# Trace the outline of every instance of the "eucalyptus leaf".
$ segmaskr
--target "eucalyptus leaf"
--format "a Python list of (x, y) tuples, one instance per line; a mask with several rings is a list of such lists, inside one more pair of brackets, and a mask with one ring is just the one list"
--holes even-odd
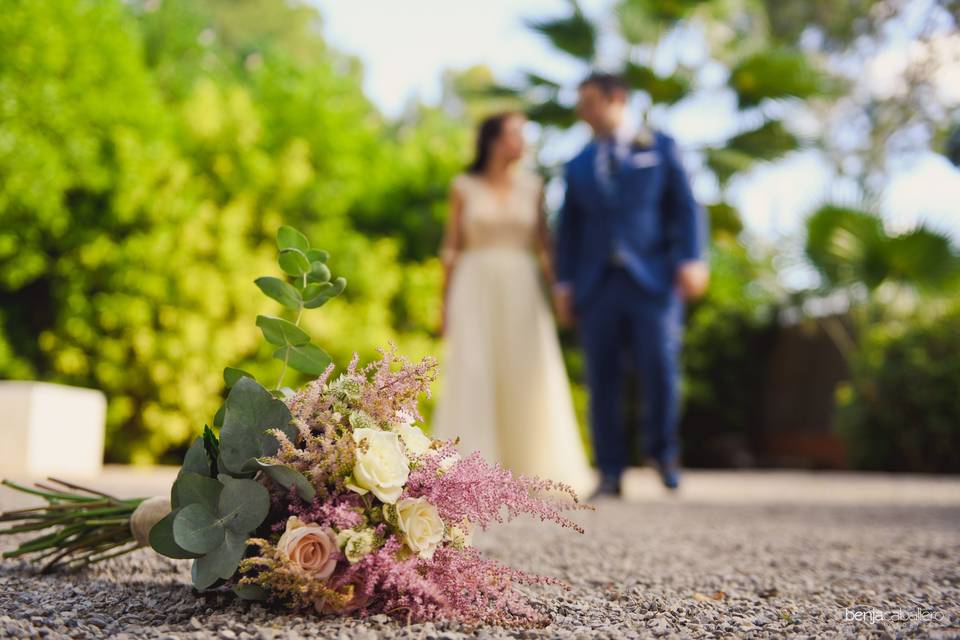
[(232, 388), (240, 378), (245, 377), (256, 379), (253, 375), (246, 371), (238, 368), (230, 367), (225, 367), (223, 373), (224, 384), (227, 389)]
[(200, 554), (209, 553), (223, 544), (225, 530), (216, 514), (202, 504), (196, 503), (180, 509), (173, 521), (173, 531), (175, 543), (185, 550)]
[(310, 250), (309, 241), (305, 235), (296, 229), (287, 225), (283, 225), (278, 229), (277, 236), (277, 245), (280, 250), (288, 248), (295, 248), (305, 252)]
[(214, 416), (213, 423), (215, 427), (222, 427), (223, 423), (224, 416), (226, 408), (225, 404), (221, 404)]
[(199, 554), (193, 553), (184, 549), (177, 544), (174, 538), (173, 529), (173, 523), (176, 516), (180, 511), (175, 509), (154, 525), (149, 532), (149, 541), (151, 548), (161, 555), (176, 559), (193, 559), (199, 557)]
[[(346, 280), (342, 277), (338, 277), (331, 283), (324, 283), (320, 284), (320, 289), (310, 291), (311, 295), (307, 296), (307, 288), (303, 296), (305, 308), (316, 308), (321, 306), (329, 300), (339, 295), (345, 290), (346, 284)], [(324, 284), (329, 285), (324, 288)]]
[(290, 276), (301, 277), (311, 271), (311, 263), (304, 252), (296, 248), (288, 248), (281, 250), (278, 260), (278, 263), (282, 270)]
[(185, 507), (192, 504), (201, 504), (214, 513), (218, 507), (219, 499), (223, 486), (218, 480), (191, 472), (187, 472), (178, 477), (173, 486), (173, 498), (172, 504), (174, 508)]
[(257, 528), (267, 516), (270, 506), (270, 495), (264, 486), (253, 480), (243, 479), (232, 481), (226, 485), (220, 495), (219, 502), (219, 522), (229, 530), (239, 534), (247, 534)]
[(295, 486), (298, 496), (306, 502), (312, 501), (316, 495), (316, 489), (305, 476), (293, 468), (286, 465), (278, 464), (270, 464), (258, 459), (257, 463), (260, 469), (266, 473), (276, 482), (288, 490), (291, 486)]
[(315, 345), (311, 344), (281, 347), (274, 352), (274, 357), (287, 363), (291, 367), (306, 374), (316, 376), (321, 375), (328, 366), (332, 360), (329, 354)]
[(292, 323), (284, 319), (278, 317), (258, 315), (256, 322), (257, 326), (261, 328), (264, 337), (269, 343), (280, 346), (289, 345), (300, 345), (308, 343), (310, 339), (308, 334)]
[(285, 281), (274, 277), (263, 277), (255, 279), (255, 282), (262, 292), (289, 309), (298, 310), (302, 303), (300, 292), (294, 287)]
[(312, 262), (327, 262), (329, 259), (329, 254), (327, 251), (318, 249), (310, 249), (306, 251), (307, 258)]
[(316, 282), (320, 283), (329, 281), (331, 277), (331, 273), (329, 267), (324, 263), (320, 261), (312, 262), (310, 271), (308, 275), (308, 280), (312, 282)]
[(220, 467), (220, 471), (229, 471), (233, 476), (251, 471), (248, 463), (252, 459), (274, 455), (280, 446), (276, 439), (266, 431), (272, 428), (280, 429), (292, 439), (296, 438), (296, 428), (290, 424), (291, 415), (286, 405), (281, 401), (275, 398), (265, 389), (252, 379), (242, 378), (230, 391), (226, 403), (227, 407), (223, 427), (221, 431), (220, 452), (223, 463)]
[(233, 532), (228, 530), (223, 543), (210, 553), (194, 561), (192, 569), (192, 580), (194, 587), (201, 591), (213, 586), (219, 579), (227, 580), (233, 576), (246, 550), (246, 535)]
[(197, 437), (191, 445), (186, 454), (178, 476), (186, 473), (191, 472), (206, 476), (210, 476), (210, 467), (202, 437)]

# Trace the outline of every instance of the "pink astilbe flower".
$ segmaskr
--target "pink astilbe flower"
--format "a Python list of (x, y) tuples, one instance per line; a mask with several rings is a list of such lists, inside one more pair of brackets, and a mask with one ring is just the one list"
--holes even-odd
[(355, 585), (357, 599), (364, 604), (357, 613), (364, 615), (381, 612), (410, 621), (423, 621), (441, 618), (456, 620), (470, 624), (499, 624), (505, 626), (535, 626), (549, 623), (549, 618), (532, 606), (522, 592), (515, 588), (521, 584), (549, 584), (566, 586), (562, 581), (527, 573), (485, 558), (474, 548), (456, 549), (442, 546), (429, 561), (405, 553), (401, 543), (394, 536), (382, 548), (336, 574), (329, 582), (329, 587), (341, 591), (348, 585)]
[[(348, 492), (322, 499), (318, 497), (308, 504), (300, 500), (291, 500), (288, 504), (288, 515), (295, 515), (305, 522), (314, 523), (332, 528), (336, 530), (348, 529), (364, 523), (364, 503), (358, 494), (351, 492)], [(295, 489), (293, 493), (295, 498)]]
[(588, 505), (580, 503), (574, 491), (563, 483), (526, 476), (516, 476), (498, 464), (487, 462), (477, 451), (459, 460), (444, 472), (441, 466), (443, 460), (456, 452), (451, 441), (443, 441), (435, 453), (422, 459), (421, 464), (411, 472), (403, 496), (425, 498), (434, 505), (445, 522), (459, 522), (465, 519), (483, 528), (494, 522), (503, 522), (505, 508), (508, 520), (523, 514), (539, 517), (542, 522), (548, 520), (583, 533), (582, 527), (563, 515), (561, 511), (576, 509), (593, 509)]
[(395, 345), (391, 344), (389, 350), (378, 349), (381, 359), (366, 366), (362, 371), (363, 377), (371, 382), (364, 386), (361, 396), (361, 407), (375, 420), (383, 425), (395, 422), (398, 414), (403, 414), (418, 422), (424, 421), (418, 410), (418, 397), (423, 394), (430, 398), (430, 384), (436, 378), (437, 363), (434, 358), (426, 357), (417, 364), (411, 364), (406, 358), (397, 354)]

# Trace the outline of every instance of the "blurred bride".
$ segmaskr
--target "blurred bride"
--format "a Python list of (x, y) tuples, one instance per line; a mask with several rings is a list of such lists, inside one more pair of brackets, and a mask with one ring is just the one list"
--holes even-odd
[(549, 233), (543, 211), (543, 182), (539, 176), (518, 166), (525, 153), (523, 130), (526, 120), (521, 113), (510, 112), (489, 117), (479, 126), (475, 158), (465, 173), (457, 175), (450, 188), (450, 211), (441, 253), (445, 269), (443, 324), (446, 348), (440, 393), (434, 416), (433, 435), (440, 438), (460, 437), (460, 450), (466, 454), (476, 451), (518, 474), (528, 474), (565, 482), (581, 493), (593, 486), (592, 474), (582, 446), (554, 321), (545, 294), (552, 282)]

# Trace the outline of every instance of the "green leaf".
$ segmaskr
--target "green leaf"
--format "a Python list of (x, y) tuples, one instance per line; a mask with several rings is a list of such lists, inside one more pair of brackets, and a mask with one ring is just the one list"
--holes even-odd
[(201, 591), (210, 587), (220, 579), (230, 579), (235, 573), (237, 568), (245, 553), (247, 536), (227, 530), (223, 543), (210, 553), (194, 561), (192, 569), (192, 580), (194, 587)]
[(342, 277), (338, 277), (331, 283), (325, 283), (317, 285), (309, 285), (304, 291), (304, 307), (310, 309), (320, 307), (329, 300), (339, 295), (345, 290), (346, 284), (346, 280)]
[(260, 277), (255, 280), (255, 282), (262, 292), (289, 309), (298, 310), (302, 303), (300, 292), (294, 287), (285, 281), (275, 277)]
[(313, 344), (281, 347), (274, 352), (273, 356), (281, 361), (285, 360), (290, 367), (309, 375), (317, 376), (322, 374), (332, 361), (330, 355), (322, 349)]
[[(217, 465), (219, 457), (219, 441), (217, 437), (213, 432), (208, 425), (205, 425), (202, 437), (204, 442), (204, 446), (210, 465), (210, 473), (211, 477), (216, 477), (218, 473)], [(225, 405), (221, 405), (221, 410), (225, 413)], [(222, 415), (221, 417), (221, 426), (222, 424)], [(218, 415), (221, 413), (218, 410)]]
[(732, 69), (729, 82), (737, 94), (740, 107), (745, 108), (756, 106), (766, 99), (800, 98), (807, 99), (817, 95), (825, 95), (837, 89), (835, 82), (812, 66), (810, 60), (804, 53), (787, 48), (777, 48), (771, 50), (759, 51), (750, 55), (742, 60)]
[(304, 252), (295, 248), (282, 249), (278, 258), (278, 263), (282, 270), (289, 275), (296, 277), (301, 277), (305, 274), (309, 273), (311, 269), (311, 263)]
[(772, 120), (755, 129), (741, 133), (728, 140), (725, 145), (726, 148), (757, 158), (770, 161), (778, 158), (798, 148), (800, 143), (794, 135), (785, 129), (780, 121)]
[(149, 542), (151, 547), (158, 553), (167, 557), (178, 559), (190, 559), (197, 558), (199, 554), (193, 553), (184, 549), (177, 544), (174, 538), (173, 529), (173, 522), (179, 510), (175, 509), (154, 525), (149, 532)]
[(543, 35), (557, 48), (586, 62), (592, 62), (596, 52), (596, 41), (597, 37), (596, 28), (584, 14), (576, 0), (571, 0), (573, 12), (567, 17), (537, 21), (528, 21), (527, 26), (531, 29)]
[(206, 507), (212, 512), (216, 511), (220, 495), (223, 485), (215, 479), (191, 472), (187, 472), (178, 477), (173, 486), (173, 495), (175, 499), (171, 503), (174, 508), (185, 507), (192, 504), (201, 504)]
[(267, 600), (269, 595), (267, 591), (258, 585), (246, 584), (239, 584), (233, 587), (233, 591), (237, 596), (244, 600), (253, 601), (263, 601)]
[(303, 252), (307, 252), (310, 248), (309, 241), (306, 236), (296, 229), (290, 226), (284, 225), (278, 229), (277, 236), (277, 241), (278, 249), (282, 250), (289, 248), (295, 248)]
[(220, 494), (219, 503), (219, 522), (228, 529), (239, 534), (246, 534), (257, 528), (267, 516), (270, 506), (270, 499), (269, 494), (265, 487), (256, 481), (247, 479), (240, 479), (228, 483)]
[(222, 545), (224, 538), (224, 528), (215, 514), (202, 504), (196, 503), (180, 509), (173, 523), (174, 542), (187, 551), (202, 554), (206, 554)]
[(320, 261), (311, 262), (311, 269), (307, 278), (309, 282), (315, 282), (320, 283), (330, 281), (331, 273), (329, 267), (324, 263)]
[(320, 262), (327, 262), (329, 259), (329, 254), (327, 251), (318, 249), (310, 249), (306, 251), (306, 254), (311, 263), (319, 261)]
[(628, 84), (634, 89), (646, 92), (654, 103), (673, 104), (680, 100), (689, 92), (690, 86), (689, 80), (679, 73), (675, 73), (669, 76), (661, 76), (655, 73), (651, 68), (629, 62), (623, 72), (623, 76)]
[(242, 377), (247, 377), (253, 379), (255, 379), (253, 375), (246, 371), (238, 368), (230, 367), (225, 367), (223, 373), (224, 382), (227, 389), (231, 388)]
[(526, 111), (526, 114), (529, 119), (545, 126), (554, 126), (562, 128), (568, 128), (577, 122), (577, 116), (574, 108), (569, 106), (563, 105), (555, 100), (548, 100), (543, 102), (529, 106)]
[(209, 477), (211, 474), (209, 460), (208, 460), (202, 437), (197, 437), (192, 444), (185, 455), (178, 477), (186, 473), (194, 473)]
[(284, 319), (277, 317), (258, 315), (256, 322), (257, 326), (261, 328), (264, 338), (270, 343), (276, 345), (299, 345), (308, 343), (310, 338), (304, 331), (292, 323)]
[(221, 404), (216, 413), (213, 419), (213, 423), (215, 427), (222, 427), (225, 411), (225, 404)]
[(316, 495), (316, 490), (310, 481), (301, 473), (289, 466), (280, 464), (271, 464), (258, 460), (258, 466), (265, 472), (276, 482), (287, 489), (294, 485), (300, 498), (307, 502), (311, 502)]
[(235, 475), (250, 472), (251, 459), (274, 455), (280, 446), (275, 437), (266, 432), (269, 428), (278, 428), (292, 439), (296, 438), (296, 428), (290, 424), (291, 415), (286, 405), (272, 396), (266, 389), (250, 378), (241, 378), (231, 390), (227, 398), (224, 425), (221, 431), (220, 453), (223, 463), (220, 467), (221, 471), (228, 471)]

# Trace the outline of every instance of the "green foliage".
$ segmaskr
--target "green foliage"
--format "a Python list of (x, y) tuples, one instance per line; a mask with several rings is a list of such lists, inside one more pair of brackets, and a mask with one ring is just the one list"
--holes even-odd
[(584, 15), (580, 6), (578, 0), (568, 0), (572, 11), (568, 17), (531, 21), (527, 23), (530, 28), (546, 37), (554, 47), (572, 56), (588, 62), (592, 61), (596, 53), (597, 30), (593, 23)]
[(861, 338), (860, 348), (852, 363), (853, 382), (838, 389), (838, 429), (845, 441), (850, 462), (856, 468), (873, 470), (948, 473), (960, 473), (960, 397), (957, 393), (957, 382), (960, 378), (960, 307), (942, 313), (923, 312), (903, 323), (887, 323), (870, 327)]
[(828, 92), (829, 85), (826, 77), (812, 65), (809, 59), (801, 53), (787, 48), (776, 48), (751, 54), (740, 61), (731, 71), (730, 84), (737, 94), (741, 109), (756, 106), (766, 99), (798, 98), (807, 99)]
[(659, 76), (649, 67), (628, 62), (623, 72), (624, 79), (634, 89), (646, 92), (654, 103), (674, 104), (687, 95), (690, 90), (690, 80), (679, 72), (665, 77)]
[(920, 291), (938, 291), (947, 286), (955, 286), (960, 267), (960, 257), (952, 246), (948, 237), (922, 226), (899, 235), (891, 235), (886, 232), (880, 217), (868, 211), (827, 205), (815, 212), (808, 220), (806, 252), (829, 286), (836, 287), (863, 283), (870, 291), (887, 282), (910, 287)]
[[(276, 276), (308, 269), (295, 251), (272, 280), (251, 281), (271, 268), (273, 232), (285, 220), (313, 237), (336, 240), (338, 266), (357, 274), (343, 305), (318, 319), (306, 313), (298, 328), (330, 343), (330, 358), (345, 363), (358, 343), (370, 350), (390, 339), (411, 356), (434, 351), (432, 301), (439, 290), (440, 264), (430, 257), (439, 243), (446, 182), (460, 167), (469, 148), (464, 127), (436, 112), (419, 116), (398, 132), (383, 122), (361, 93), (355, 65), (331, 52), (317, 35), (315, 12), (304, 5), (213, 0), (148, 2), (61, 0), (40, 3), (16, 0), (0, 13), (0, 176), (0, 377), (38, 379), (103, 389), (108, 396), (107, 457), (109, 461), (175, 461), (216, 409), (225, 386), (217, 362), (249, 370), (249, 377), (277, 376), (287, 359), (287, 376), (302, 380), (329, 362), (315, 347), (261, 344), (259, 330), (245, 318), (279, 315), (274, 300), (293, 316), (297, 307), (316, 308), (344, 290), (330, 275), (326, 256), (298, 248), (310, 262), (306, 286)], [(256, 286), (274, 299), (255, 296)], [(413, 260), (408, 274), (400, 260)]]

